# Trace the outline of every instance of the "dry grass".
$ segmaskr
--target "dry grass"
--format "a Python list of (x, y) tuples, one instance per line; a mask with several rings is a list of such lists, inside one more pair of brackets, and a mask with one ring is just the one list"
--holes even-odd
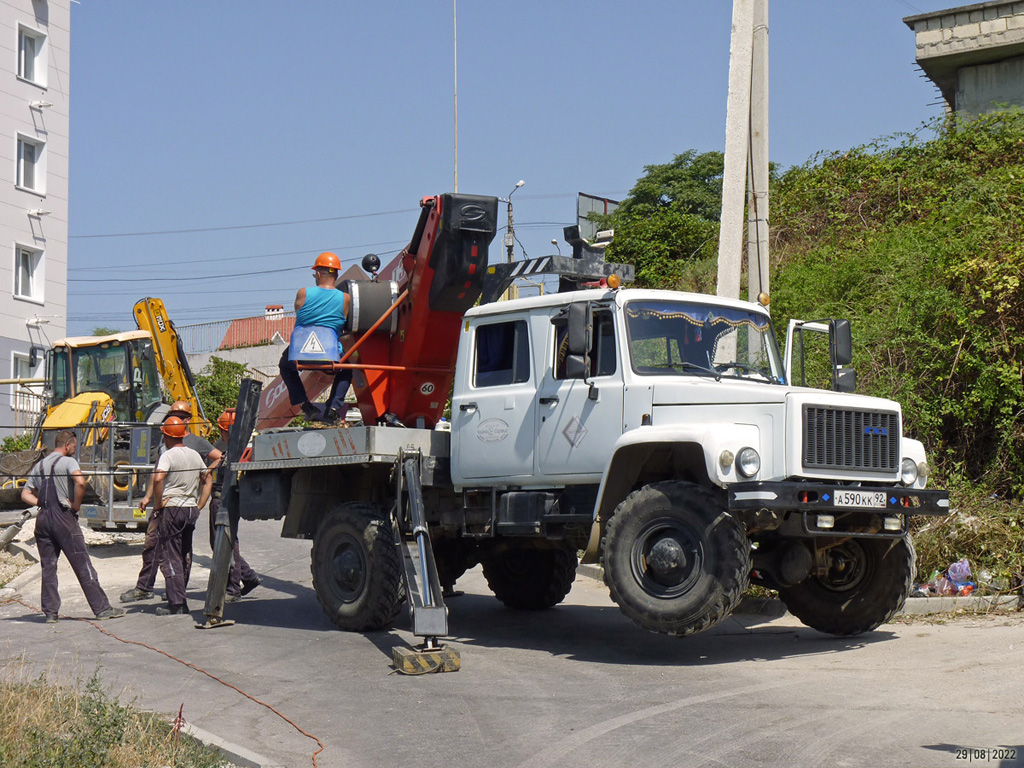
[(7, 665), (0, 676), (0, 764), (6, 768), (70, 768), (81, 766), (112, 768), (138, 768), (142, 766), (172, 766), (176, 768), (214, 768), (226, 764), (215, 751), (177, 732), (172, 725), (156, 716), (142, 712), (132, 705), (124, 706), (105, 692), (96, 674), (87, 683), (68, 688), (49, 683), (45, 674), (33, 680), (25, 679), (25, 662), (18, 660)]
[(32, 565), (31, 561), (21, 555), (15, 555), (10, 553), (5, 550), (0, 550), (0, 587), (3, 587)]

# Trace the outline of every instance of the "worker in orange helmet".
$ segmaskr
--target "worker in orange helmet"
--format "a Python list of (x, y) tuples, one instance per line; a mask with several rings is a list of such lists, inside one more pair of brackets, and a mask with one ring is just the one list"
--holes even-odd
[[(324, 326), (332, 329), (340, 337), (351, 306), (351, 296), (337, 288), (337, 281), (340, 269), (340, 261), (336, 254), (325, 251), (317, 257), (313, 265), (314, 287), (298, 289), (294, 303), (297, 326)], [(280, 375), (288, 390), (290, 403), (294, 406), (299, 405), (307, 420), (319, 420), (331, 424), (343, 423), (344, 399), (352, 378), (351, 370), (336, 371), (329, 398), (323, 410), (309, 401), (295, 362), (289, 358), (289, 347), (285, 347), (279, 363)]]
[(159, 459), (153, 477), (152, 501), (155, 510), (160, 510), (156, 559), (164, 576), (168, 608), (158, 608), (156, 614), (161, 615), (187, 614), (185, 563), (191, 560), (192, 539), (199, 512), (209, 499), (212, 487), (212, 475), (207, 469), (199, 453), (183, 444), (188, 428), (187, 422), (178, 416), (168, 416), (161, 428), (166, 449)]
[[(236, 518), (231, 526), (234, 530), (233, 554), (226, 590), (226, 602), (235, 602), (261, 584), (262, 579), (240, 554)], [(209, 522), (210, 546), (215, 551), (216, 518), (220, 507), (223, 483), (222, 471), (216, 471), (210, 503)], [(220, 438), (215, 444), (215, 448), (226, 455), (227, 451), (227, 441), (230, 428), (235, 423), (236, 408), (228, 408), (218, 418), (217, 423), (221, 433)]]
[[(142, 564), (136, 586), (120, 594), (120, 601), (126, 603), (150, 599), (154, 598), (153, 591), (160, 562), (156, 559), (160, 511), (155, 509), (150, 516), (145, 536), (142, 554)], [(222, 453), (206, 439), (187, 430), (182, 441), (185, 446), (198, 452), (208, 469), (213, 470), (220, 464)], [(192, 417), (192, 406), (189, 401), (179, 400), (171, 404), (167, 417), (176, 417), (188, 424)], [(151, 475), (149, 486), (138, 507), (143, 510), (151, 503), (153, 495), (153, 484)], [(184, 565), (185, 585), (189, 582), (191, 566), (191, 550), (189, 550), (189, 558)], [(160, 452), (165, 451), (165, 445), (160, 445)]]

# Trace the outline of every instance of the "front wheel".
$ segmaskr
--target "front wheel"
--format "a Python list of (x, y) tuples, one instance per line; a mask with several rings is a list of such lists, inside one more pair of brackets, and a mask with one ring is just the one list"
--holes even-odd
[(648, 630), (680, 636), (706, 630), (728, 616), (736, 606), (748, 584), (751, 567), (750, 547), (742, 526), (709, 491), (689, 483), (670, 481), (648, 485), (630, 495), (616, 509), (607, 526), (602, 557), (605, 580), (613, 599), (627, 617)]
[(315, 535), (311, 556), (311, 569), (314, 588), (321, 607), (336, 626), (347, 631), (377, 630), (388, 626), (395, 619), (405, 598), (398, 552), (394, 543), (392, 524), (374, 505), (359, 502), (341, 504), (323, 519)]
[(910, 591), (915, 571), (916, 554), (909, 536), (898, 539), (847, 539), (820, 553), (824, 560), (816, 572), (797, 585), (779, 590), (779, 596), (789, 611), (806, 625), (822, 632), (840, 636), (848, 636), (870, 631), (889, 621), (903, 605)]

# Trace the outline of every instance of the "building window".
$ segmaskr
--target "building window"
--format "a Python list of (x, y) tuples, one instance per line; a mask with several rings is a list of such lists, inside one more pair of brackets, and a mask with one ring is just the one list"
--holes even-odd
[(43, 252), (22, 246), (16, 246), (15, 251), (14, 280), (14, 297), (39, 302), (43, 302)]
[(41, 194), (45, 194), (45, 168), (44, 143), (24, 136), (19, 135), (17, 151), (17, 187)]
[(18, 32), (18, 76), (25, 80), (44, 87), (46, 83), (47, 62), (46, 57), (46, 35), (38, 31), (19, 25)]
[[(39, 412), (42, 402), (40, 393), (28, 385), (11, 384), (11, 408), (22, 414), (35, 414)], [(29, 366), (29, 355), (15, 352), (12, 356), (12, 379), (25, 379), (38, 377), (42, 375), (42, 361), (38, 364), (35, 371)], [(19, 421), (15, 426), (26, 426), (30, 423), (27, 419), (23, 425)]]

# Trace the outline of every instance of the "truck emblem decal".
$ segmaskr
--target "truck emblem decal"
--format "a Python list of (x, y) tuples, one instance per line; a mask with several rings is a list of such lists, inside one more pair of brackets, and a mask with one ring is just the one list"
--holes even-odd
[(487, 218), (487, 214), (484, 208), (475, 204), (467, 204), (460, 207), (460, 215), (463, 222), (470, 223), (482, 221)]
[(887, 428), (879, 427), (864, 427), (864, 434), (868, 435), (879, 436), (887, 436), (888, 432)]
[(578, 416), (574, 416), (562, 433), (574, 448), (579, 446), (589, 431), (581, 421)]
[(502, 420), (497, 418), (485, 420), (476, 429), (478, 439), (484, 442), (499, 442), (505, 439), (509, 433), (509, 425)]

